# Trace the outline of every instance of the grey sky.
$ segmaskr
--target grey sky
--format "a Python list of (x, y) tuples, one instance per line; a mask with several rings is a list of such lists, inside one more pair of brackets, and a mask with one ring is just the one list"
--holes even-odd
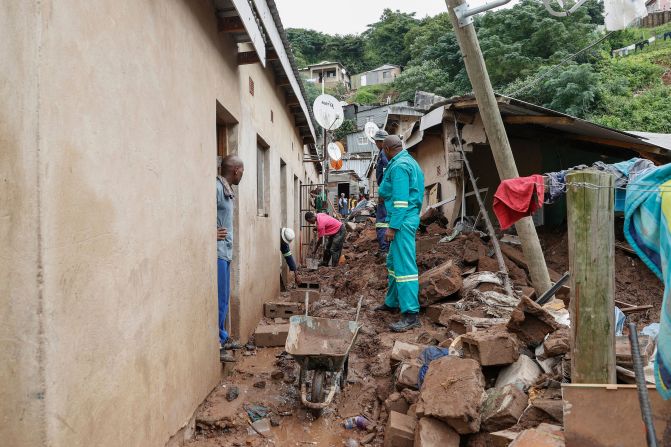
[[(305, 28), (312, 29), (329, 34), (357, 34), (366, 30), (366, 26), (377, 21), (385, 8), (407, 12), (415, 12), (418, 19), (448, 11), (444, 0), (340, 0), (336, 1), (316, 0), (275, 0), (283, 23), (285, 28)], [(486, 0), (472, 0), (468, 3), (474, 5), (484, 4)], [(512, 5), (517, 1), (513, 0)]]
[(313, 0), (275, 0), (283, 23), (285, 28), (309, 28), (329, 34), (357, 34), (366, 30), (366, 25), (377, 21), (385, 8), (397, 9), (403, 12), (416, 12), (416, 17), (421, 18), (447, 11), (444, 0), (341, 0), (337, 1)]

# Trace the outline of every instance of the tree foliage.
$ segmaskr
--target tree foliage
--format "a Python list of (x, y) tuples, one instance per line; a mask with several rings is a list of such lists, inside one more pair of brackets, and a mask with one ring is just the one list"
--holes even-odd
[[(623, 58), (611, 58), (609, 52), (671, 29), (669, 24), (659, 28), (627, 29), (606, 35), (601, 26), (603, 22), (603, 3), (597, 0), (589, 0), (569, 17), (555, 17), (548, 14), (541, 0), (522, 0), (511, 8), (494, 10), (476, 17), (475, 26), (490, 78), (496, 91), (563, 112), (620, 128), (669, 132), (671, 127), (669, 96), (670, 86), (662, 83), (662, 76), (669, 78), (671, 70), (671, 43), (659, 42), (642, 52)], [(391, 86), (368, 86), (359, 89), (348, 101), (364, 104), (381, 103), (388, 96), (412, 101), (416, 90), (423, 90), (447, 97), (469, 93), (471, 88), (457, 40), (447, 13), (416, 20), (415, 15), (385, 9), (379, 21), (370, 25), (365, 32), (357, 36), (329, 36), (309, 30), (290, 30), (289, 37), (298, 59), (313, 63), (326, 59), (342, 61), (352, 74), (368, 70), (386, 63), (403, 65), (404, 70)]]

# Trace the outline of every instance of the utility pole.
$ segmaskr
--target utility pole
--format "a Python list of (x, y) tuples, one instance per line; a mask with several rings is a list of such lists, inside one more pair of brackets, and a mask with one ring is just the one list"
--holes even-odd
[[(450, 17), (463, 57), (467, 71), (478, 105), (489, 143), (496, 165), (499, 176), (502, 180), (519, 177), (518, 172), (489, 77), (472, 20), (472, 16), (462, 13), (469, 8), (464, 0), (446, 0)], [(517, 222), (515, 226), (520, 239), (533, 285), (539, 297), (552, 286), (536, 230), (531, 217), (527, 217)], [(508, 2), (503, 0), (496, 3), (504, 4)]]

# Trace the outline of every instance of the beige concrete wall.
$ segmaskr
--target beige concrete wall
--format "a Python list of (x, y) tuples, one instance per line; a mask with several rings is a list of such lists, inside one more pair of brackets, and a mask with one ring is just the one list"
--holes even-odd
[[(240, 227), (237, 236), (236, 259), (239, 267), (236, 288), (232, 298), (234, 312), (232, 316), (233, 332), (244, 341), (252, 334), (262, 313), (263, 303), (273, 299), (279, 295), (281, 257), (279, 253), (282, 206), (288, 206), (288, 225), (298, 232), (299, 226), (296, 213), (295, 195), (293, 177), (297, 176), (305, 182), (318, 182), (314, 165), (302, 163), (303, 149), (300, 136), (293, 127), (293, 119), (284, 103), (284, 94), (275, 84), (271, 73), (257, 64), (240, 67), (240, 80), (242, 116), (249, 118), (242, 120), (239, 127), (240, 155), (245, 163), (245, 174), (238, 188), (238, 200)], [(270, 205), (268, 217), (257, 215), (256, 182), (257, 178), (256, 161), (256, 141), (258, 135), (270, 148)], [(286, 173), (287, 194), (282, 198), (280, 184), (280, 158), (287, 164)], [(248, 88), (249, 76), (254, 80), (255, 88), (254, 96), (250, 95)], [(291, 248), (298, 252), (297, 242)], [(271, 123), (271, 109), (274, 119)]]
[(39, 363), (43, 353), (41, 327), (42, 309), (40, 246), (38, 231), (40, 218), (38, 211), (38, 105), (39, 101), (37, 72), (39, 53), (39, 41), (38, 36), (39, 16), (36, 2), (6, 2), (0, 15), (0, 60), (4, 68), (0, 72), (0, 205), (0, 446), (38, 446), (44, 444), (44, 375)]
[[(271, 173), (279, 172), (279, 153), (285, 155), (289, 173), (306, 176), (299, 147), (289, 153), (291, 140), (300, 141), (283, 107), (274, 107), (274, 124), (261, 102), (280, 103), (275, 88), (269, 88), (269, 74), (258, 66), (238, 69), (234, 43), (217, 33), (214, 12), (209, 1), (102, 0), (91, 4), (75, 0), (12, 3), (0, 17), (0, 64), (13, 69), (0, 73), (0, 143), (0, 210), (1, 275), (0, 376), (0, 444), (16, 446), (161, 446), (190, 419), (195, 409), (219, 380), (220, 366), (218, 359), (215, 244), (216, 102), (220, 102), (239, 123), (238, 150), (249, 166), (240, 189), (239, 243), (239, 292), (243, 307), (241, 329), (246, 331), (259, 317), (260, 304), (278, 290), (279, 268), (265, 270), (271, 246), (279, 250), (279, 208), (274, 205), (267, 221), (249, 219), (248, 204), (255, 202), (256, 133), (271, 143)], [(248, 71), (255, 73), (257, 103), (247, 100)], [(252, 271), (270, 275), (260, 280)], [(272, 185), (280, 186), (275, 174)]]

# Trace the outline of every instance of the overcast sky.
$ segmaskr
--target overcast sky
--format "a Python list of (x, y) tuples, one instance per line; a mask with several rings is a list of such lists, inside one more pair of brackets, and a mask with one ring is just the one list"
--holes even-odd
[[(416, 12), (415, 18), (422, 18), (447, 11), (445, 0), (335, 0), (275, 0), (281, 17), (284, 28), (305, 28), (312, 29), (329, 34), (357, 34), (366, 30), (366, 26), (377, 21), (385, 8), (407, 12)], [(469, 4), (474, 5), (484, 4), (486, 0), (471, 0)]]
[(285, 29), (298, 27), (312, 29), (329, 34), (357, 34), (366, 30), (366, 26), (377, 21), (385, 8), (397, 9), (403, 12), (417, 12), (415, 17), (421, 18), (447, 11), (444, 0), (338, 0), (334, 1), (318, 0), (275, 0)]

